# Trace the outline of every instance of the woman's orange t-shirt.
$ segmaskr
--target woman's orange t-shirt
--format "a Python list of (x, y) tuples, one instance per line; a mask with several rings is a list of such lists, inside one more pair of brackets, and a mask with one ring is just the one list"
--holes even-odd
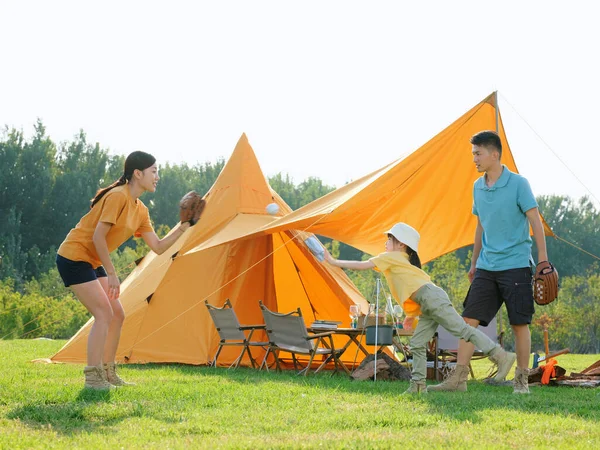
[(116, 249), (133, 235), (140, 238), (143, 233), (153, 231), (153, 227), (150, 221), (148, 209), (141, 200), (132, 197), (127, 184), (112, 189), (89, 211), (69, 233), (59, 248), (57, 253), (63, 257), (75, 261), (87, 261), (95, 268), (102, 265), (93, 242), (93, 235), (99, 221), (113, 224), (106, 236), (107, 245), (110, 253)]

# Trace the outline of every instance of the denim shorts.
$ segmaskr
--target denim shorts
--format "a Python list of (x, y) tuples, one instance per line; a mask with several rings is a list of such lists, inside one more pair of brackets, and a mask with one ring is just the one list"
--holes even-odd
[(530, 324), (535, 311), (534, 306), (532, 282), (532, 273), (529, 267), (498, 271), (489, 271), (478, 268), (463, 305), (464, 306), (463, 317), (478, 320), (482, 326), (487, 326), (504, 303), (507, 309), (510, 325), (517, 325)]
[(80, 284), (95, 280), (102, 277), (107, 277), (107, 273), (102, 265), (94, 269), (90, 263), (83, 261), (74, 261), (63, 257), (57, 254), (56, 261), (58, 271), (66, 287), (73, 285)]

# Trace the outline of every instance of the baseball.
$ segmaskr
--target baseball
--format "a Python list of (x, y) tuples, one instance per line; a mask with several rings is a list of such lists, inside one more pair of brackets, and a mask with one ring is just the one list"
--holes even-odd
[(279, 205), (275, 203), (271, 203), (267, 205), (266, 210), (268, 214), (273, 215), (277, 214), (279, 211)]

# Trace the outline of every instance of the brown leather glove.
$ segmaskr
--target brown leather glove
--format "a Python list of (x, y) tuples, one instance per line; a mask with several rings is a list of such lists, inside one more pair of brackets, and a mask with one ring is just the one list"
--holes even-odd
[(191, 226), (195, 225), (199, 220), (206, 203), (204, 199), (200, 195), (194, 191), (190, 191), (181, 199), (179, 204), (180, 210), (180, 219), (181, 223), (189, 222)]
[(558, 273), (554, 266), (548, 261), (541, 261), (536, 267), (536, 271), (533, 280), (533, 290), (535, 302), (539, 305), (546, 305), (557, 299), (559, 287), (559, 282)]

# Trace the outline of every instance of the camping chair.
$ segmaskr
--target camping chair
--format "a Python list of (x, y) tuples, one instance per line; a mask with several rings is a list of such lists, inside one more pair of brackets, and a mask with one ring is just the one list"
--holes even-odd
[[(269, 341), (269, 350), (263, 361), (264, 365), (270, 352), (275, 359), (276, 370), (281, 371), (281, 359), (279, 355), (281, 351), (291, 353), (296, 372), (306, 376), (312, 364), (314, 357), (318, 355), (324, 357), (323, 361), (315, 371), (316, 374), (328, 363), (333, 360), (336, 373), (339, 367), (347, 370), (339, 360), (342, 350), (336, 350), (332, 338), (333, 332), (327, 332), (309, 335), (301, 313), (300, 308), (288, 313), (277, 313), (271, 311), (259, 300), (260, 307), (266, 324), (266, 330)], [(296, 357), (297, 353), (310, 356), (307, 366), (299, 371), (299, 364)]]
[[(448, 363), (455, 363), (457, 355), (459, 339), (451, 334), (441, 326), (439, 326), (433, 340), (432, 352), (434, 356), (434, 369), (436, 378), (438, 378), (439, 372), (437, 369), (447, 367)], [(488, 336), (492, 341), (497, 342), (502, 346), (503, 344), (503, 332), (497, 333), (497, 320), (495, 316), (487, 326), (479, 326), (478, 329)], [(472, 359), (481, 359), (486, 357), (480, 349), (475, 349)], [(469, 363), (470, 376), (474, 379), (475, 377), (471, 364)]]
[[(269, 346), (269, 342), (264, 342), (252, 341), (252, 336), (255, 330), (264, 330), (266, 325), (251, 325), (241, 326), (233, 309), (230, 301), (228, 298), (223, 307), (219, 308), (209, 304), (205, 299), (205, 304), (211, 316), (217, 330), (220, 338), (219, 346), (213, 360), (209, 365), (216, 366), (218, 356), (224, 346), (239, 346), (243, 347), (241, 353), (230, 366), (236, 368), (238, 367), (245, 353), (247, 352), (253, 369), (258, 367), (251, 353), (250, 346), (261, 347), (266, 350)], [(250, 331), (247, 337), (245, 331)]]

